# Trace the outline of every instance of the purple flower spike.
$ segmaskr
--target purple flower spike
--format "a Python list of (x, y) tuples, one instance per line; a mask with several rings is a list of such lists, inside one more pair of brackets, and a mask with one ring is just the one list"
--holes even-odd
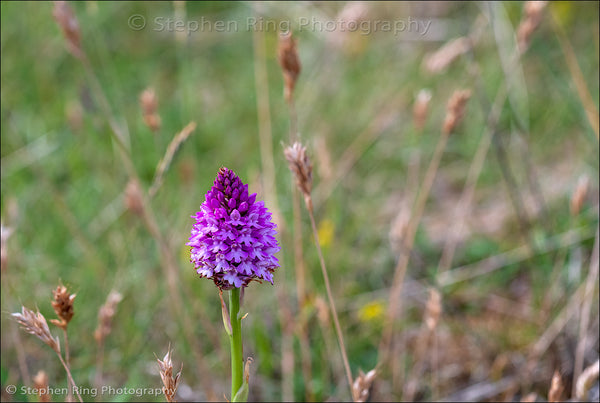
[(275, 237), (275, 224), (271, 222), (271, 214), (261, 201), (255, 202), (256, 194), (249, 195), (248, 188), (235, 173), (227, 168), (221, 167), (211, 189), (207, 192), (205, 202), (200, 206), (200, 210), (192, 217), (196, 219), (187, 245), (191, 247), (191, 261), (200, 277), (211, 278), (221, 290), (245, 287), (253, 280), (265, 280), (273, 284), (273, 270), (279, 266), (278, 260), (274, 255), (280, 248)]

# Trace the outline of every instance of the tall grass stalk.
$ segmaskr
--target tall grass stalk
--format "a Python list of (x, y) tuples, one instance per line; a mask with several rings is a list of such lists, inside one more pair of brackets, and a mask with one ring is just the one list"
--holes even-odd
[[(301, 352), (301, 366), (305, 383), (304, 388), (306, 401), (314, 401), (314, 396), (312, 386), (312, 357), (308, 332), (308, 322), (304, 314), (307, 301), (306, 272), (303, 244), (303, 233), (301, 217), (300, 195), (297, 188), (291, 183), (291, 189), (293, 220), (293, 242), (296, 289), (298, 309), (295, 329), (299, 340)], [(290, 32), (283, 32), (279, 34), (278, 53), (278, 60), (283, 72), (284, 82), (284, 98), (287, 106), (289, 118), (289, 133), (288, 140), (290, 144), (298, 140), (299, 134), (295, 101), (295, 87), (297, 79), (301, 71), (301, 65), (295, 41)]]
[(422, 185), (412, 210), (412, 214), (405, 233), (402, 251), (396, 266), (383, 332), (378, 354), (380, 363), (386, 363), (392, 357), (393, 347), (394, 326), (395, 320), (401, 309), (401, 291), (418, 227), (424, 211), (426, 202), (438, 170), (439, 165), (449, 137), (464, 115), (466, 103), (471, 95), (470, 90), (454, 91), (448, 103), (446, 116), (442, 127), (442, 131), (437, 143), (430, 163), (424, 177)]
[[(157, 224), (156, 216), (148, 199), (147, 192), (142, 192), (143, 220), (148, 230), (158, 245), (159, 255), (162, 261), (160, 265), (164, 272), (171, 301), (168, 305), (171, 309), (173, 316), (183, 330), (184, 336), (196, 356), (200, 373), (210, 373), (209, 369), (204, 362), (198, 338), (194, 337), (194, 333), (191, 327), (191, 321), (187, 320), (186, 315), (187, 310), (182, 300), (178, 287), (178, 266), (166, 239), (161, 233)], [(83, 49), (79, 48), (77, 52), (72, 52), (82, 64), (93, 94), (100, 104), (100, 108), (111, 129), (109, 132), (116, 144), (124, 167), (130, 180), (140, 183), (139, 179), (132, 160), (131, 152), (125, 141), (127, 132), (119, 125), (98, 78), (87, 55)], [(213, 389), (213, 384), (205, 377), (199, 376), (200, 381), (207, 396), (210, 400), (216, 400), (216, 395)], [(68, 45), (72, 43), (67, 35), (66, 36)], [(59, 20), (59, 25), (62, 26)]]
[(284, 154), (288, 162), (290, 170), (294, 174), (297, 186), (304, 196), (305, 205), (309, 214), (314, 240), (318, 255), (323, 277), (330, 309), (335, 327), (341, 354), (352, 398), (356, 401), (353, 391), (353, 379), (347, 355), (346, 349), (330, 284), (329, 277), (319, 240), (318, 231), (314, 217), (313, 203), (311, 194), (312, 188), (312, 165), (306, 153), (306, 148), (297, 142), (283, 150)]

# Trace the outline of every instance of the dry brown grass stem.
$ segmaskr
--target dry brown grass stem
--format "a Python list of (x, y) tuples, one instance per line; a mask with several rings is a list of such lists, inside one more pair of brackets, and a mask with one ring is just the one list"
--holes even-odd
[(408, 379), (404, 385), (402, 397), (404, 401), (412, 401), (416, 395), (425, 367), (427, 357), (431, 358), (435, 351), (433, 344), (436, 330), (442, 310), (441, 299), (441, 295), (436, 289), (432, 288), (429, 291), (429, 297), (427, 301), (423, 318), (423, 323), (414, 353), (414, 365)]
[[(294, 261), (297, 299), (299, 308), (296, 320), (297, 325), (295, 330), (299, 340), (301, 352), (301, 367), (303, 376), (305, 380), (305, 401), (314, 401), (312, 389), (312, 360), (310, 350), (310, 342), (306, 320), (303, 316), (303, 311), (307, 300), (306, 283), (306, 271), (302, 239), (303, 235), (301, 216), (301, 208), (298, 190), (292, 183), (291, 188), (292, 197), (293, 229)], [(284, 79), (284, 98), (288, 107), (289, 121), (289, 142), (295, 142), (299, 136), (296, 109), (294, 95), (294, 90), (296, 82), (301, 70), (300, 60), (298, 54), (295, 40), (290, 32), (284, 32), (279, 34), (278, 51), (278, 60), (281, 67)]]
[(31, 379), (27, 363), (27, 359), (25, 351), (21, 337), (20, 337), (17, 324), (11, 321), (10, 331), (12, 340), (16, 350), (17, 355), (17, 359), (19, 367), (19, 371), (22, 379), (24, 383)]
[(316, 225), (312, 208), (312, 201), (309, 199), (306, 204), (308, 209), (313, 233), (321, 267), (329, 303), (334, 323), (342, 357), (345, 370), (351, 393), (352, 395), (352, 387), (353, 383), (351, 371), (346, 351), (344, 340), (335, 305), (327, 271), (318, 236), (318, 230)]
[[(288, 160), (295, 161), (300, 158), (308, 164), (304, 168), (299, 166), (293, 162), (289, 164), (294, 167), (292, 171), (296, 179), (297, 188), (292, 184), (293, 221), (294, 257), (297, 297), (299, 308), (298, 316), (300, 316), (305, 305), (307, 297), (306, 288), (306, 273), (303, 249), (300, 200), (299, 187), (306, 199), (306, 189), (310, 194), (310, 189), (312, 185), (312, 167), (306, 159), (306, 155), (299, 143), (294, 143), (294, 145), (284, 150), (284, 154)], [(298, 324), (297, 332), (299, 337), (302, 354), (301, 358), (303, 375), (307, 381), (307, 385), (305, 389), (305, 398), (309, 401), (313, 399), (310, 381), (312, 378), (312, 366), (307, 326), (307, 322), (302, 318), (297, 318)], [(302, 189), (298, 183), (298, 175), (304, 175), (304, 189)], [(311, 172), (306, 172), (307, 166)], [(304, 152), (303, 156), (298, 155)]]
[[(476, 153), (470, 166), (465, 184), (455, 211), (455, 221), (457, 224), (452, 230), (453, 233), (448, 237), (444, 245), (442, 256), (438, 264), (438, 272), (443, 273), (451, 267), (456, 248), (464, 230), (467, 215), (473, 202), (474, 192), (494, 136), (502, 110), (514, 81), (515, 80), (508, 80), (499, 88), (488, 114), (485, 129), (481, 137)], [(517, 47), (509, 57), (507, 70), (508, 74), (512, 73), (517, 67), (522, 53), (527, 49)], [(481, 80), (481, 74), (478, 68), (473, 68), (477, 78)], [(477, 32), (480, 28), (475, 28), (470, 36), (472, 38), (478, 37)], [(533, 34), (533, 29), (529, 34)]]
[(162, 361), (157, 358), (159, 369), (160, 376), (164, 386), (162, 389), (165, 396), (167, 402), (176, 402), (175, 396), (179, 385), (183, 363), (179, 371), (176, 375), (173, 375), (172, 352), (170, 346), (169, 346), (168, 350)]
[(62, 357), (60, 346), (59, 339), (52, 336), (45, 318), (39, 311), (36, 313), (22, 306), (22, 313), (13, 313), (12, 315), (27, 333), (29, 333), (35, 336), (50, 347), (57, 355), (67, 374), (69, 385), (72, 386), (80, 402), (83, 402), (76, 385), (71, 374), (70, 368)]
[(562, 401), (562, 394), (564, 387), (559, 371), (555, 370), (552, 378), (551, 383), (548, 394), (548, 402), (557, 402)]
[(575, 394), (576, 398), (584, 402), (588, 397), (587, 395), (589, 390), (595, 381), (599, 378), (600, 368), (600, 360), (596, 360), (596, 362), (591, 365), (584, 370), (579, 377), (575, 378), (576, 379), (575, 388)]
[[(306, 288), (306, 271), (304, 258), (300, 200), (298, 190), (291, 184), (293, 223), (293, 237), (296, 292), (299, 309), (296, 319), (295, 331), (299, 339), (301, 351), (301, 365), (303, 376), (305, 380), (305, 400), (310, 401), (314, 400), (312, 389), (312, 361), (310, 351), (310, 343), (306, 321), (302, 316), (307, 297)], [(278, 44), (277, 55), (284, 79), (284, 98), (287, 105), (289, 117), (289, 142), (296, 141), (299, 135), (298, 131), (297, 116), (294, 95), (294, 90), (296, 82), (301, 70), (301, 65), (296, 46), (296, 42), (291, 32), (280, 32)]]
[(69, 5), (67, 1), (55, 1), (54, 3), (53, 16), (61, 29), (65, 38), (69, 52), (71, 52), (75, 57), (80, 58), (82, 57), (81, 38), (79, 23), (72, 9)]
[(52, 396), (49, 389), (48, 380), (48, 376), (45, 371), (41, 370), (32, 378), (34, 387), (37, 391), (38, 397), (39, 402), (52, 402)]
[(266, 202), (270, 205), (274, 220), (280, 229), (285, 229), (285, 223), (281, 216), (277, 196), (275, 178), (275, 166), (273, 154), (273, 143), (269, 97), (269, 90), (266, 60), (265, 36), (263, 30), (253, 30), (253, 52), (257, 109), (259, 142), (262, 170), (262, 179)]
[[(591, 257), (589, 270), (585, 283), (585, 291), (582, 302), (579, 324), (579, 332), (578, 341), (575, 352), (575, 358), (573, 379), (577, 380), (583, 368), (584, 362), (584, 357), (592, 306), (593, 302), (597, 299), (594, 293), (594, 291), (598, 285), (599, 265), (599, 231), (597, 227), (594, 245)], [(576, 395), (576, 383), (574, 382), (572, 391), (572, 395)]]
[(311, 196), (312, 184), (312, 164), (306, 152), (306, 148), (296, 141), (292, 146), (288, 146), (284, 151), (290, 170), (295, 175), (296, 184), (303, 194), (311, 223), (312, 230), (326, 289), (329, 304), (337, 335), (339, 345), (350, 390), (351, 397), (353, 395), (353, 379), (347, 355), (343, 336), (331, 289), (329, 278), (318, 235), (318, 231), (314, 217), (313, 205)]
[(488, 117), (486, 126), (481, 138), (473, 160), (469, 168), (466, 181), (458, 203), (456, 207), (455, 215), (456, 226), (451, 230), (452, 232), (445, 242), (441, 258), (438, 264), (438, 272), (442, 273), (450, 269), (456, 248), (464, 230), (466, 219), (466, 215), (470, 209), (478, 180), (486, 160), (492, 141), (493, 136), (504, 104), (508, 95), (508, 85), (503, 85), (498, 91)]
[(122, 299), (122, 295), (113, 289), (107, 297), (105, 304), (100, 307), (98, 314), (98, 325), (94, 333), (94, 338), (98, 347), (96, 359), (95, 386), (99, 388), (102, 386), (104, 354), (104, 342), (106, 338), (112, 330), (112, 321), (115, 314), (117, 306)]
[(542, 20), (543, 15), (543, 11), (548, 2), (546, 1), (526, 1), (523, 10), (523, 16), (517, 31), (517, 39), (518, 47), (522, 53), (529, 47), (532, 35)]
[(600, 121), (598, 109), (589, 91), (583, 74), (580, 67), (574, 50), (557, 16), (553, 13), (553, 26), (558, 38), (561, 49), (563, 53), (570, 73), (576, 88), (580, 100), (584, 108), (589, 123), (598, 139), (600, 138)]
[(397, 263), (390, 293), (389, 303), (381, 341), (379, 348), (379, 362), (386, 362), (392, 357), (394, 329), (394, 322), (401, 310), (401, 304), (400, 295), (419, 223), (423, 214), (426, 202), (437, 172), (450, 133), (458, 123), (464, 112), (464, 106), (470, 95), (469, 91), (457, 91), (452, 96), (448, 104), (448, 113), (443, 128), (424, 178), (416, 200), (412, 209), (412, 215), (407, 227), (402, 250)]
[(544, 332), (528, 350), (529, 352), (526, 365), (523, 372), (524, 376), (524, 379), (529, 379), (528, 374), (531, 374), (540, 359), (563, 329), (571, 318), (576, 315), (580, 307), (583, 296), (584, 296), (586, 284), (583, 282), (573, 294), (566, 305), (554, 319)]
[(150, 198), (153, 198), (163, 182), (163, 178), (165, 173), (169, 168), (175, 154), (181, 145), (184, 143), (197, 127), (196, 123), (192, 121), (187, 125), (178, 133), (174, 137), (169, 144), (164, 156), (159, 162), (157, 166), (152, 185), (149, 189), (148, 194)]
[[(286, 233), (286, 224), (280, 213), (276, 189), (275, 174), (275, 166), (273, 154), (273, 142), (269, 96), (269, 87), (267, 66), (266, 62), (267, 56), (264, 31), (260, 30), (253, 30), (253, 54), (256, 101), (258, 123), (259, 145), (261, 158), (263, 187), (265, 194), (265, 198), (270, 206), (273, 213), (273, 218), (282, 233)], [(281, 360), (280, 364), (282, 373), (281, 385), (283, 401), (294, 401), (293, 385), (295, 361), (293, 349), (293, 318), (292, 311), (289, 305), (288, 294), (282, 289), (278, 289), (277, 298), (280, 305), (280, 312), (279, 317), (282, 327)], [(285, 284), (285, 278), (281, 282)]]
[[(178, 286), (178, 279), (179, 275), (178, 264), (164, 235), (160, 232), (155, 215), (146, 192), (142, 192), (143, 220), (149, 232), (157, 244), (160, 252), (161, 266), (164, 275), (167, 281), (167, 285), (171, 301), (169, 305), (173, 316), (181, 327), (185, 338), (197, 359), (200, 373), (208, 373), (199, 344), (200, 340), (195, 336), (190, 321), (184, 318), (188, 308), (183, 302)], [(81, 48), (81, 57), (78, 58), (83, 66), (92, 91), (99, 104), (101, 112), (111, 128), (109, 132), (117, 147), (124, 168), (130, 181), (140, 182), (132, 158), (131, 151), (126, 142), (127, 132), (118, 122), (96, 74), (84, 50)], [(209, 400), (216, 400), (212, 383), (205, 377), (200, 377), (203, 388)]]
[(579, 178), (575, 189), (572, 196), (570, 204), (570, 210), (572, 215), (574, 216), (578, 215), (585, 201), (586, 196), (588, 192), (589, 184), (589, 179), (585, 174)]

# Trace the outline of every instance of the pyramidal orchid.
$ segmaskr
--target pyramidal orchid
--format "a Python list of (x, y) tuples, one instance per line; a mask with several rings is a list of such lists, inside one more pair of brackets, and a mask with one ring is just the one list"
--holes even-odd
[[(232, 401), (245, 401), (248, 393), (248, 377), (243, 375), (244, 365), (241, 334), (240, 291), (252, 281), (267, 281), (273, 284), (273, 272), (279, 266), (278, 259), (273, 255), (280, 250), (276, 238), (276, 226), (271, 220), (271, 214), (262, 201), (256, 201), (256, 194), (249, 194), (248, 187), (232, 170), (222, 167), (199, 210), (193, 217), (196, 221), (192, 228), (189, 241), (186, 245), (190, 246), (190, 259), (200, 277), (212, 279), (220, 291), (224, 325), (230, 339), (231, 349), (232, 383)], [(229, 290), (229, 312), (222, 299), (222, 292)]]

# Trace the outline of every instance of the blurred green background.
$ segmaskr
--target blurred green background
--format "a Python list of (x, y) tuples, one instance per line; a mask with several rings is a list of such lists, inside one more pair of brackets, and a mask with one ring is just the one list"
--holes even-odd
[[(474, 92), (462, 124), (449, 140), (411, 256), (400, 331), (407, 348), (396, 362), (410, 373), (412, 335), (420, 328), (428, 287), (438, 285), (436, 268), (470, 165), (487, 122), (490, 105), (506, 79), (501, 62), (515, 45), (514, 36), (522, 16), (523, 3), (409, 2), (342, 3), (152, 2), (85, 2), (71, 3), (81, 29), (81, 42), (94, 76), (68, 51), (49, 2), (1, 2), (1, 210), (6, 249), (2, 271), (2, 400), (36, 400), (35, 395), (6, 395), (5, 384), (31, 385), (18, 364), (18, 342), (31, 375), (42, 369), (49, 374), (51, 386), (66, 386), (64, 371), (50, 349), (17, 328), (9, 314), (24, 305), (52, 318), (51, 291), (61, 282), (77, 295), (69, 335), (73, 376), (80, 386), (93, 386), (97, 349), (93, 336), (98, 310), (113, 288), (123, 295), (104, 349), (104, 383), (116, 387), (161, 388), (155, 360), (173, 346), (175, 367), (184, 362), (180, 400), (206, 399), (199, 380), (208, 378), (220, 397), (229, 390), (228, 342), (222, 327), (218, 293), (211, 281), (197, 278), (185, 245), (197, 210), (221, 165), (233, 169), (271, 209), (279, 208), (281, 270), (275, 273), (275, 286), (252, 284), (245, 292), (244, 353), (253, 357), (250, 400), (268, 401), (282, 400), (282, 328), (291, 324), (277, 308), (286, 300), (294, 317), (292, 327), (305, 320), (309, 335), (313, 380), (302, 377), (300, 343), (294, 335), (293, 399), (304, 400), (309, 387), (315, 400), (350, 399), (332, 326), (317, 319), (325, 292), (304, 206), (302, 215), (309, 301), (301, 309), (296, 299), (292, 236), (291, 176), (281, 150), (289, 140), (289, 117), (277, 54), (278, 28), (292, 27), (303, 66), (295, 93), (299, 132), (314, 162), (316, 215), (353, 372), (374, 368), (398, 250), (392, 229), (399, 212), (415, 193), (411, 172), (420, 183), (438, 138), (448, 99), (455, 89), (471, 88)], [(472, 264), (528, 243), (534, 251), (488, 275), (442, 287), (446, 334), (437, 348), (463, 345), (474, 337), (486, 379), (496, 356), (506, 353), (525, 354), (585, 277), (598, 219), (598, 140), (588, 121), (556, 32), (559, 25), (575, 51), (576, 61), (598, 111), (598, 3), (557, 3), (550, 4), (517, 67), (496, 135), (477, 186), (469, 230), (460, 243), (452, 267)], [(96, 77), (117, 124), (125, 130), (125, 141), (143, 190), (151, 186), (157, 165), (175, 134), (193, 120), (198, 126), (178, 150), (151, 205), (159, 229), (177, 263), (179, 292), (185, 308), (175, 318), (159, 247), (142, 220), (124, 204), (128, 176), (92, 78)], [(407, 28), (398, 33), (330, 30), (301, 22), (337, 20), (341, 16), (369, 21), (419, 21), (432, 23), (426, 33)], [(475, 46), (438, 75), (427, 71), (422, 60), (445, 43), (480, 29)], [(543, 322), (487, 313), (490, 293), (527, 307)], [(161, 128), (154, 133), (145, 125), (139, 102), (140, 93), (150, 86), (157, 93)], [(447, 396), (478, 380), (467, 364), (454, 382), (439, 382), (437, 396), (424, 386), (419, 396), (424, 399)], [(416, 130), (411, 112), (417, 94), (424, 87), (433, 94), (424, 130)], [(590, 189), (581, 213), (574, 218), (568, 210), (571, 196), (581, 175), (589, 177)], [(266, 173), (259, 138), (259, 124), (270, 124), (275, 171)], [(189, 322), (209, 373), (201, 371), (180, 321)], [(384, 374), (378, 383), (379, 400), (398, 399), (400, 394)], [(511, 191), (523, 199), (529, 222), (522, 232), (511, 199)], [(100, 400), (121, 401), (163, 400), (161, 396), (110, 395)], [(259, 122), (257, 103), (267, 98), (268, 121)], [(267, 174), (274, 175), (276, 200), (264, 190)], [(220, 32), (217, 20), (238, 28)], [(547, 306), (545, 298), (551, 285), (555, 287)], [(574, 242), (560, 236), (573, 230)], [(486, 317), (497, 325), (474, 323)], [(266, 25), (249, 27), (253, 18)], [(527, 291), (513, 291), (522, 283)], [(536, 385), (539, 394), (548, 386)], [(255, 47), (264, 42), (264, 53)]]

